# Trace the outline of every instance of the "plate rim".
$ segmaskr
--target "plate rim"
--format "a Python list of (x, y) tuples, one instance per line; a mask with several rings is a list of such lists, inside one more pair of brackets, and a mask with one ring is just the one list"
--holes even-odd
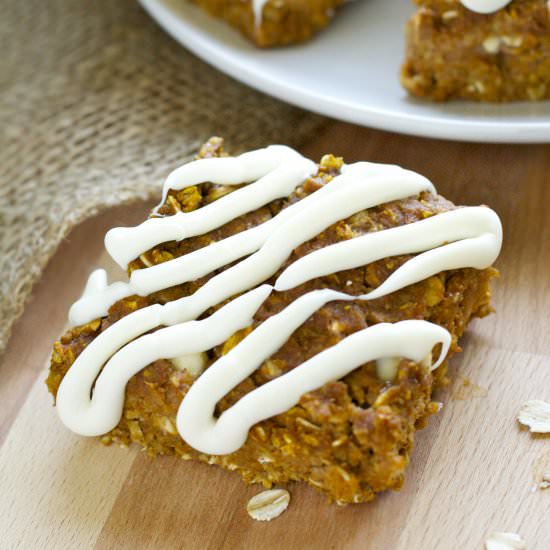
[(277, 78), (270, 76), (269, 72), (255, 73), (240, 63), (231, 55), (225, 52), (222, 46), (217, 40), (205, 36), (203, 32), (177, 15), (161, 0), (138, 0), (146, 12), (175, 40), (205, 62), (228, 76), (270, 96), (308, 111), (353, 124), (404, 134), (422, 137), (482, 143), (550, 143), (550, 121), (540, 122), (510, 122), (506, 124), (493, 121), (480, 122), (455, 119), (451, 120), (386, 110), (326, 96), (320, 93), (308, 91), (299, 86), (289, 82), (283, 83)]

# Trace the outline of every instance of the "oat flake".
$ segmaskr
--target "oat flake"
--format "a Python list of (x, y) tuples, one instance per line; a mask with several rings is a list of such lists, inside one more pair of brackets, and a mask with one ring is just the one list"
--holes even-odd
[(485, 550), (523, 550), (527, 547), (525, 543), (518, 534), (506, 532), (492, 532), (487, 538), (485, 542)]
[(550, 404), (540, 400), (531, 400), (524, 403), (524, 405), (519, 410), (517, 418), (520, 423), (529, 427), (530, 431), (536, 433), (550, 433)]
[(248, 514), (254, 519), (258, 521), (269, 521), (281, 515), (286, 509), (290, 501), (290, 496), (289, 492), (283, 489), (267, 490), (254, 496), (248, 501), (247, 508)]

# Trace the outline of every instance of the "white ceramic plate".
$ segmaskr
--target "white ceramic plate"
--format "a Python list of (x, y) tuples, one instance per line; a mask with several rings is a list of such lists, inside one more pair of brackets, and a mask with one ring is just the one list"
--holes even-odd
[(459, 102), (436, 104), (409, 98), (399, 85), (398, 74), (404, 50), (403, 26), (412, 10), (410, 0), (361, 0), (347, 5), (339, 11), (333, 23), (312, 41), (300, 46), (269, 50), (258, 50), (224, 23), (213, 18), (185, 0), (140, 0), (144, 7), (168, 33), (198, 56), (233, 77), (268, 94), (309, 110), (350, 122), (403, 133), (432, 137), (484, 142), (550, 142), (550, 101), (496, 105)]

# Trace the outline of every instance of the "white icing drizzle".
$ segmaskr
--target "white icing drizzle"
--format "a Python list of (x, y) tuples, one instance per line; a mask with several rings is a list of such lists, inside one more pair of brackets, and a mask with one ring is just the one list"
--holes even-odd
[[(307, 293), (296, 300), (281, 312), (267, 319), (233, 349), (208, 368), (190, 388), (178, 412), (178, 430), (188, 443), (203, 452), (215, 454), (226, 454), (235, 450), (232, 446), (236, 440), (243, 443), (250, 426), (263, 419), (285, 411), (296, 403), (302, 394), (320, 387), (327, 382), (340, 378), (363, 363), (395, 354), (421, 362), (437, 343), (442, 343), (440, 358), (431, 368), (436, 369), (447, 354), (451, 341), (449, 333), (443, 328), (428, 322), (415, 320), (392, 324), (378, 324), (358, 332), (306, 362), (293, 371), (255, 390), (261, 398), (246, 397), (245, 405), (236, 404), (229, 415), (231, 429), (223, 422), (218, 426), (213, 417), (214, 406), (224, 395), (253, 372), (264, 361), (277, 351), (297, 328), (328, 301), (365, 299), (326, 289)], [(149, 364), (160, 359), (200, 353), (222, 343), (236, 331), (249, 325), (255, 312), (272, 289), (267, 285), (263, 285), (232, 301), (204, 321), (190, 321), (156, 331), (133, 340), (110, 358), (101, 372), (101, 367), (117, 345), (88, 351), (99, 338), (93, 341), (78, 358), (78, 369), (71, 367), (63, 379), (58, 393), (57, 404), (59, 415), (66, 426), (83, 435), (100, 435), (114, 428), (120, 420), (124, 401), (124, 389), (129, 379)], [(390, 365), (383, 363), (381, 367), (383, 378), (393, 378), (397, 364)], [(275, 410), (279, 411), (259, 417), (257, 413)], [(284, 402), (278, 402), (282, 391), (287, 397)], [(294, 401), (287, 407), (288, 397)], [(117, 326), (117, 322), (104, 333)], [(363, 345), (369, 350), (360, 350)]]
[[(171, 261), (133, 272), (128, 283), (116, 282), (108, 286), (104, 276), (70, 308), (69, 319), (72, 325), (80, 325), (107, 314), (108, 308), (119, 299), (134, 294), (145, 296), (159, 290), (196, 279), (245, 256), (252, 254), (245, 260), (212, 279), (193, 296), (172, 302), (172, 309), (192, 308), (188, 314), (198, 316), (207, 308), (266, 279), (278, 270), (296, 246), (315, 236), (324, 229), (337, 221), (371, 206), (413, 195), (425, 190), (435, 192), (433, 185), (423, 176), (396, 166), (384, 166), (364, 162), (343, 167), (342, 174), (314, 193), (291, 205), (269, 221)], [(132, 244), (132, 260), (150, 248), (185, 232), (196, 234), (187, 228), (185, 215), (176, 215), (164, 218), (153, 218), (134, 228), (118, 228), (108, 232), (106, 238), (107, 250), (119, 265), (127, 265), (129, 257), (122, 236), (128, 238)], [(200, 214), (209, 217), (209, 230), (217, 228), (228, 221), (221, 208), (211, 211), (209, 205), (193, 212), (197, 221)], [(213, 205), (235, 196), (235, 218), (250, 211), (248, 202), (237, 199), (245, 187), (215, 201)], [(306, 178), (296, 169), (293, 181), (286, 184), (293, 189)], [(204, 166), (204, 174), (209, 174), (213, 163)], [(182, 314), (178, 322), (190, 319)]]
[(461, 0), (461, 2), (464, 6), (470, 10), (475, 12), (484, 14), (493, 13), (503, 8), (509, 4), (513, 0)]
[(501, 223), (496, 213), (486, 207), (470, 207), (451, 211), (414, 223), (368, 234), (319, 249), (299, 259), (288, 267), (277, 279), (275, 289), (281, 291), (293, 288), (309, 280), (336, 272), (368, 264), (386, 257), (422, 252), (407, 262), (390, 275), (382, 284), (369, 294), (370, 299), (377, 298), (424, 279), (444, 270), (471, 267), (482, 269), (493, 263), (500, 250), (502, 238)]
[[(99, 435), (116, 427), (122, 414), (125, 386), (129, 379), (147, 365), (161, 358), (193, 364), (202, 353), (227, 340), (234, 332), (251, 324), (253, 315), (273, 289), (262, 283), (279, 271), (294, 249), (338, 221), (373, 206), (436, 190), (426, 178), (396, 166), (359, 163), (343, 167), (339, 176), (264, 223), (171, 261), (133, 272), (129, 281), (108, 284), (104, 270), (93, 271), (81, 298), (71, 307), (70, 320), (81, 325), (105, 314), (114, 301), (133, 294), (147, 294), (206, 275), (233, 262), (238, 262), (216, 275), (192, 295), (161, 305), (152, 305), (129, 314), (105, 330), (84, 349), (65, 376), (58, 391), (57, 405), (60, 418), (70, 429), (84, 435)], [(497, 214), (485, 207), (457, 209), (406, 225), (374, 232), (316, 250), (292, 263), (277, 279), (275, 290), (286, 290), (314, 278), (400, 254), (416, 254), (372, 292), (355, 297), (328, 289), (307, 293), (259, 325), (245, 339), (201, 374), (183, 399), (178, 415), (178, 429), (188, 444), (206, 453), (223, 454), (235, 451), (244, 442), (250, 426), (296, 404), (300, 396), (342, 376), (368, 361), (376, 360), (380, 377), (391, 380), (402, 356), (418, 362), (430, 357), (435, 345), (442, 344), (441, 356), (431, 367), (436, 368), (446, 356), (451, 340), (446, 329), (418, 320), (376, 325), (355, 333), (282, 376), (249, 393), (216, 420), (212, 415), (217, 402), (280, 348), (296, 328), (327, 302), (335, 300), (372, 300), (441, 272), (462, 267), (486, 268), (492, 264), (501, 248), (502, 230)], [(136, 227), (111, 230), (106, 237), (106, 247), (120, 266), (162, 242), (203, 234), (291, 192), (315, 171), (315, 164), (288, 148), (274, 146), (235, 157), (194, 161), (171, 173), (163, 189), (163, 200), (169, 191), (208, 181), (245, 186), (194, 212), (149, 220)], [(195, 321), (204, 311), (244, 291), (210, 317)]]
[(254, 314), (271, 291), (270, 285), (263, 285), (233, 300), (205, 320), (188, 322), (158, 330), (145, 336), (137, 337), (145, 332), (163, 324), (162, 305), (149, 306), (123, 318), (109, 327), (83, 350), (62, 380), (56, 398), (57, 411), (63, 423), (70, 429), (82, 435), (93, 436), (103, 434), (117, 425), (121, 417), (124, 401), (124, 392), (127, 381), (149, 363), (161, 358), (170, 358), (197, 353), (210, 349), (224, 341), (237, 331), (250, 325)]

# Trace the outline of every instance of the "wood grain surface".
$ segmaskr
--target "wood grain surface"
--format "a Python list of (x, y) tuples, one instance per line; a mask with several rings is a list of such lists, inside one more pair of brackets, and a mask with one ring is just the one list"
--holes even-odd
[(0, 548), (196, 549), (281, 548), (427, 550), (482, 549), (485, 535), (494, 529), (521, 533), (530, 550), (550, 549), (550, 491), (533, 490), (544, 469), (550, 470), (550, 438), (536, 437), (519, 428), (514, 416), (525, 399), (550, 399), (550, 145), (487, 145), (456, 143), (405, 137), (333, 122), (302, 151), (316, 160), (326, 151), (344, 156), (348, 162), (362, 160), (397, 163), (429, 176), (443, 195), (460, 204), (488, 204), (501, 215), (505, 231), (504, 249), (497, 265), (503, 274), (494, 286), (495, 315), (472, 324), (462, 342), (465, 352), (452, 361), (453, 385), (437, 395), (444, 408), (419, 435), (403, 491), (385, 494), (372, 503), (344, 508), (330, 505), (314, 490), (296, 483), (290, 486), (292, 498), (287, 512), (269, 524), (255, 522), (246, 515), (245, 502), (261, 488), (245, 486), (237, 475), (209, 466), (169, 458), (149, 459), (137, 449), (104, 448), (96, 440), (79, 437), (66, 430), (58, 420), (44, 382), (52, 342), (64, 331), (68, 307), (80, 293), (89, 270), (104, 265), (114, 276), (117, 272), (101, 247), (104, 233), (110, 226), (139, 223), (149, 207), (143, 204), (112, 210), (77, 227), (51, 262), (17, 326), (0, 367)]

